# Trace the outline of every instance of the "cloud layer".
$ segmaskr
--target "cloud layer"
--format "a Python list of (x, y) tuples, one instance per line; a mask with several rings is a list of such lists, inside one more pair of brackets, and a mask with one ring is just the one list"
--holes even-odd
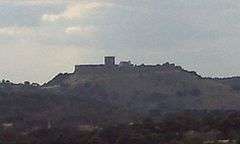
[[(115, 55), (120, 59), (131, 59), (136, 63), (162, 63), (166, 61), (171, 61), (183, 66), (188, 69), (195, 70), (205, 76), (225, 76), (240, 75), (240, 71), (238, 59), (240, 52), (239, 46), (240, 24), (240, 6), (238, 2), (233, 0), (170, 0), (153, 0), (149, 1), (143, 0), (132, 1), (126, 0), (117, 1), (109, 0), (74, 0), (70, 1), (62, 0), (53, 0), (49, 1), (43, 0), (8, 0), (0, 3), (0, 66), (4, 69), (0, 73), (0, 78), (7, 78), (15, 81), (32, 80), (30, 81), (44, 82), (59, 72), (71, 72), (74, 64), (87, 63), (101, 63), (103, 55)], [(220, 63), (222, 67), (215, 67)]]
[(0, 35), (7, 35), (11, 36), (24, 35), (31, 35), (29, 34), (33, 33), (32, 29), (31, 29), (27, 27), (2, 27), (4, 28), (0, 28)]
[(74, 3), (70, 3), (64, 11), (60, 13), (56, 14), (45, 14), (42, 16), (42, 20), (44, 21), (48, 21), (53, 22), (59, 20), (69, 20), (78, 19), (84, 16), (86, 16), (86, 14), (88, 14), (99, 9), (103, 7), (104, 5), (103, 3), (95, 2), (80, 2), (82, 3), (76, 2), (72, 2)]

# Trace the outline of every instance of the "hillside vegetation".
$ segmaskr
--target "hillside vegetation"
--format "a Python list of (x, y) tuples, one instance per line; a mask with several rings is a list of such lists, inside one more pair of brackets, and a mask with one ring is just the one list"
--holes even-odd
[(239, 93), (240, 87), (240, 78), (219, 79), (203, 78), (194, 72), (190, 72), (172, 64), (163, 64), (158, 70), (147, 72), (121, 72), (99, 73), (91, 74), (93, 73), (82, 73), (60, 74), (44, 86), (50, 87), (54, 86), (60, 88), (62, 87), (67, 88), (67, 91), (75, 93), (75, 95), (86, 93), (91, 97), (103, 101), (110, 103), (114, 105), (123, 107), (132, 111), (147, 114), (152, 114), (161, 112), (191, 109), (232, 109), (240, 109), (240, 97)]
[(83, 124), (100, 125), (119, 123), (126, 123), (144, 118), (151, 118), (159, 121), (165, 113), (169, 113), (187, 110), (240, 110), (240, 78), (219, 79), (203, 78), (194, 72), (190, 72), (172, 64), (164, 64), (154, 71), (140, 72), (129, 72), (123, 71), (119, 72), (93, 73), (73, 73), (59, 74), (49, 82), (41, 86), (27, 82), (23, 84), (15, 84), (4, 81), (0, 84), (0, 123), (14, 123), (20, 129), (44, 127), (49, 123), (56, 127), (72, 127)]

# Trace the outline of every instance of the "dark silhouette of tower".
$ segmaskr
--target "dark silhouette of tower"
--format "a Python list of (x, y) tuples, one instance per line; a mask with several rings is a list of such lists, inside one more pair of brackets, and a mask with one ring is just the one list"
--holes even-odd
[(113, 56), (106, 56), (105, 59), (105, 65), (108, 66), (114, 66), (115, 64), (115, 57)]

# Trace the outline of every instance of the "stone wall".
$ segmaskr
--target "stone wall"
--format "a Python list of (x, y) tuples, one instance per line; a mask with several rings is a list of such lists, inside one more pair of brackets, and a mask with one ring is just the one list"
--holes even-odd
[(130, 73), (134, 72), (143, 73), (153, 73), (166, 70), (170, 71), (173, 70), (181, 70), (181, 67), (178, 67), (174, 65), (170, 64), (165, 64), (163, 65), (142, 65), (136, 66), (122, 67), (118, 65), (111, 66), (101, 65), (77, 65), (76, 64), (74, 73), (84, 73), (91, 74), (108, 73), (113, 73), (111, 72), (118, 73)]

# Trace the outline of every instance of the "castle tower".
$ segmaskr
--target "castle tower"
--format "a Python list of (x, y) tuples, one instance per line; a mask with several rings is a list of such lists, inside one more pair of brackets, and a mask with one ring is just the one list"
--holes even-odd
[(105, 59), (105, 65), (108, 66), (114, 66), (115, 64), (115, 57), (113, 56), (106, 56)]

